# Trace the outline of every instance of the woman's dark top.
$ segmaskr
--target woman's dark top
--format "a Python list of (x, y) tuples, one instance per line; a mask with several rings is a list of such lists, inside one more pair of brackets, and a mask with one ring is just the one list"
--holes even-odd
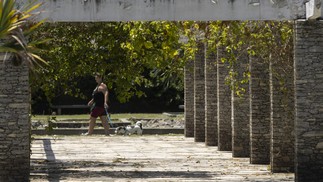
[(98, 87), (96, 87), (96, 90), (95, 88), (92, 94), (93, 99), (94, 103), (94, 107), (100, 107), (104, 108), (104, 95), (103, 93), (98, 91)]

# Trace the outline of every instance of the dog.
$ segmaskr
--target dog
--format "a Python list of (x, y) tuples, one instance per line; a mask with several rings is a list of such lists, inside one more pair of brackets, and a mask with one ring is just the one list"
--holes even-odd
[(138, 120), (134, 126), (129, 125), (125, 126), (120, 126), (116, 128), (115, 133), (115, 134), (120, 135), (131, 135), (133, 134), (142, 135), (143, 132), (142, 123), (139, 121)]

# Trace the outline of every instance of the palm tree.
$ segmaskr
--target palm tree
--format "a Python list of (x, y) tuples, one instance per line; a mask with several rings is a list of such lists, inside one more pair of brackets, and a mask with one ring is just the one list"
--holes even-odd
[(25, 60), (31, 68), (36, 64), (40, 66), (42, 62), (46, 64), (46, 62), (36, 54), (41, 50), (37, 48), (37, 45), (42, 43), (48, 40), (38, 41), (33, 41), (29, 42), (27, 39), (29, 35), (45, 21), (35, 22), (31, 19), (36, 16), (36, 13), (32, 13), (41, 6), (41, 3), (36, 3), (36, 0), (29, 3), (20, 10), (16, 8), (16, 0), (0, 0), (0, 54), (2, 53), (7, 60), (11, 60), (14, 65), (20, 65)]

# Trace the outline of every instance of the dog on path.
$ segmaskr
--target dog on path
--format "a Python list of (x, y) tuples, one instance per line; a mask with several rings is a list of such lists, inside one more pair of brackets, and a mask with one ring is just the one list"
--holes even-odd
[(116, 128), (115, 133), (115, 134), (120, 135), (131, 135), (133, 134), (142, 135), (143, 132), (142, 123), (139, 121), (138, 120), (134, 126), (129, 125), (127, 126), (120, 126)]

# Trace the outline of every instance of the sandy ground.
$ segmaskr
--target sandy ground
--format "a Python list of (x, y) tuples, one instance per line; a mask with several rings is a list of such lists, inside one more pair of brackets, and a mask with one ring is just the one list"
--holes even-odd
[(186, 138), (181, 135), (155, 135), (133, 136), (112, 136), (94, 135), (92, 136), (61, 136), (57, 137), (47, 136), (38, 136), (32, 141), (31, 170), (30, 181), (34, 182), (47, 181), (55, 182), (62, 181), (152, 181), (190, 181), (240, 181), (278, 181), (294, 181), (294, 173), (279, 173), (271, 174), (268, 170), (268, 165), (251, 165), (248, 158), (232, 158), (232, 152), (219, 152), (216, 147), (209, 147), (202, 143), (196, 143), (193, 138)]

